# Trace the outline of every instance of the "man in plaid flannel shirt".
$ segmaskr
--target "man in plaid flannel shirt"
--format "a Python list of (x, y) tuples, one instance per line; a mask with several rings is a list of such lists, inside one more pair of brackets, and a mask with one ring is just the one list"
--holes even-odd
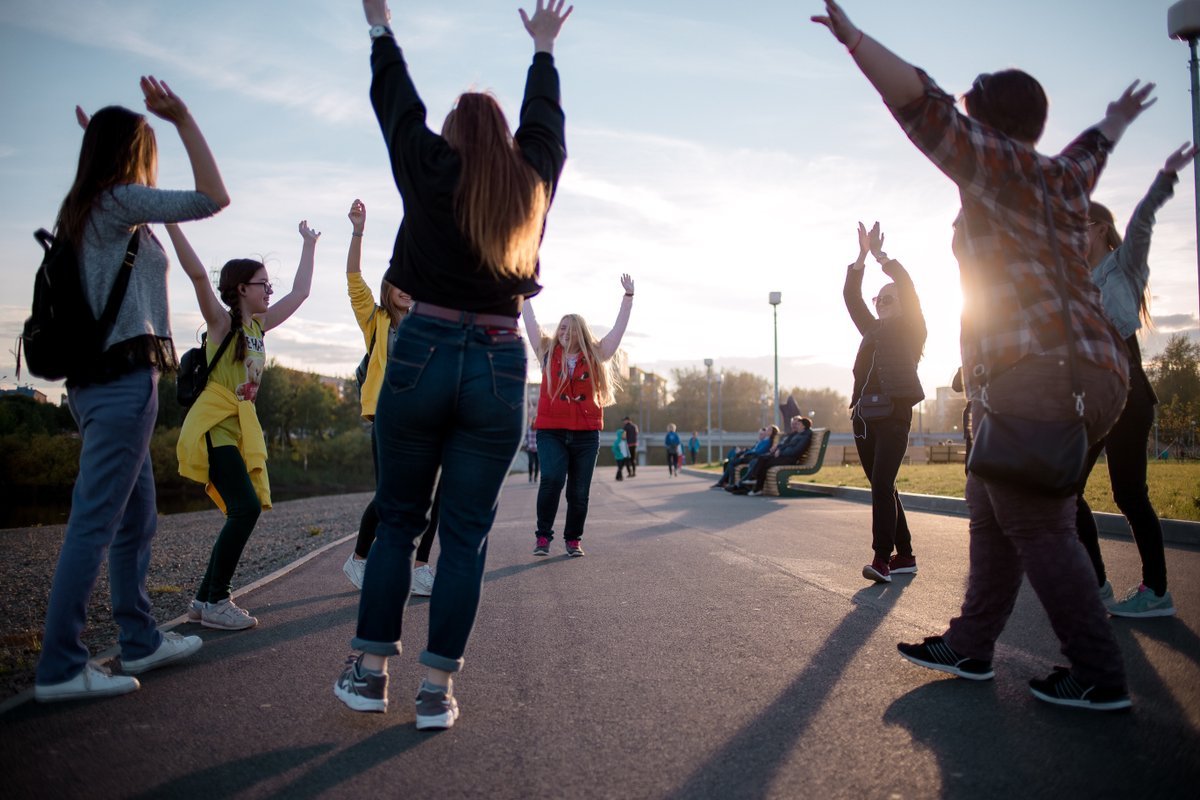
[[(1042, 156), (1033, 149), (1045, 125), (1046, 96), (1034, 78), (1015, 70), (979, 77), (966, 97), (967, 115), (930, 78), (854, 26), (834, 0), (825, 0), (826, 15), (813, 17), (843, 43), (915, 145), (958, 186), (963, 204), (953, 240), (960, 263), (964, 301), (961, 343), (965, 377), (974, 415), (982, 412), (979, 393), (986, 384), (989, 406), (1029, 419), (1062, 420), (1077, 412), (1066, 359), (1068, 334), (1075, 342), (1089, 439), (1100, 440), (1120, 413), (1126, 392), (1127, 362), (1122, 342), (1105, 317), (1086, 262), (1088, 199), (1108, 154), (1126, 128), (1151, 102), (1152, 83), (1138, 90), (1136, 82), (1109, 106), (1104, 120), (1084, 132), (1057, 157)], [(973, 680), (991, 680), (994, 645), (1010, 615), (1024, 573), (1045, 609), (1071, 666), (1029, 683), (1034, 697), (1054, 704), (1098, 710), (1115, 710), (1130, 707), (1121, 655), (1100, 600), (1095, 575), (1075, 534), (1074, 498), (1055, 498), (977, 477), (968, 475), (966, 497), (970, 515), (970, 572), (963, 607), (943, 636), (927, 637), (922, 644), (899, 644), (900, 655), (913, 663)], [(1058, 252), (1066, 272), (1072, 331), (1067, 332), (1057, 285)], [(1045, 218), (1049, 203), (1057, 236), (1054, 241)]]

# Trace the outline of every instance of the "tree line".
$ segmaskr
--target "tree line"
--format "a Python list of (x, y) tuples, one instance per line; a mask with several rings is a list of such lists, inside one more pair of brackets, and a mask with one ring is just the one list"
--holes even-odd
[[(265, 371), (257, 401), (258, 414), (268, 441), (272, 485), (286, 491), (331, 493), (369, 490), (374, 485), (369, 430), (362, 421), (355, 381), (331, 379), (270, 363)], [(78, 469), (79, 438), (68, 408), (17, 395), (0, 397), (0, 502), (46, 496), (68, 497)], [(753, 373), (731, 370), (712, 383), (712, 429), (750, 432), (773, 420), (774, 404), (791, 397), (816, 426), (843, 433), (851, 430), (847, 397), (833, 390), (792, 387), (774, 398), (770, 381)], [(627, 415), (644, 430), (660, 432), (673, 422), (686, 440), (691, 431), (704, 432), (709, 414), (709, 377), (705, 369), (673, 369), (670, 390), (666, 379), (635, 369), (623, 377), (614, 405), (605, 412), (611, 430)], [(1200, 423), (1200, 344), (1178, 334), (1171, 336), (1163, 350), (1146, 362), (1146, 371), (1161, 402), (1156, 410), (1159, 454), (1198, 457), (1197, 427)], [(159, 411), (151, 452), (159, 491), (199, 491), (199, 487), (177, 475), (175, 444), (186, 412), (176, 401), (174, 375), (163, 375), (159, 385)], [(962, 395), (958, 395), (937, 414), (932, 400), (925, 403), (923, 429), (946, 433), (961, 423)]]

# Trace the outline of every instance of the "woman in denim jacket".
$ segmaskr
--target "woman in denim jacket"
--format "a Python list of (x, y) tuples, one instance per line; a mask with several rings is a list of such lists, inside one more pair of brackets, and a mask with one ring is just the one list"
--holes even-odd
[(1117, 602), (1100, 553), (1096, 522), (1081, 490), (1077, 498), (1077, 530), (1095, 568), (1102, 597), (1112, 615), (1137, 618), (1171, 616), (1176, 612), (1168, 589), (1161, 524), (1148, 496), (1146, 443), (1155, 417), (1154, 408), (1158, 401), (1143, 368), (1137, 332), (1149, 318), (1148, 293), (1150, 241), (1157, 211), (1172, 197), (1179, 170), (1191, 163), (1197, 150), (1186, 144), (1170, 155), (1129, 221), (1123, 241), (1117, 230), (1111, 211), (1099, 203), (1090, 204), (1088, 238), (1092, 281), (1100, 288), (1104, 309), (1129, 349), (1129, 391), (1123, 411), (1106, 438), (1089, 452), (1089, 472), (1101, 450), (1105, 452), (1114, 500), (1128, 521), (1142, 560), (1142, 581)]

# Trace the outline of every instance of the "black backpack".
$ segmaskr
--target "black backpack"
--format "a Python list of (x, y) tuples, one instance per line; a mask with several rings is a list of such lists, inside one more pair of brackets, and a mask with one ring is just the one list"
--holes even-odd
[(140, 229), (135, 229), (128, 243), (124, 260), (100, 318), (96, 319), (84, 291), (77, 254), (73, 245), (63, 237), (56, 237), (44, 229), (38, 229), (33, 235), (46, 252), (36, 274), (31, 316), (25, 321), (17, 352), (17, 374), (19, 378), (22, 350), (29, 373), (47, 380), (69, 379), (95, 367), (104, 352), (103, 345), (109, 334), (123, 302), (140, 242)]
[(178, 403), (185, 408), (190, 408), (195, 402), (205, 388), (212, 366), (218, 362), (233, 339), (235, 332), (232, 328), (220, 345), (211, 362), (205, 358), (205, 344), (207, 333), (202, 334), (200, 347), (190, 349), (181, 357), (177, 378), (176, 394)]

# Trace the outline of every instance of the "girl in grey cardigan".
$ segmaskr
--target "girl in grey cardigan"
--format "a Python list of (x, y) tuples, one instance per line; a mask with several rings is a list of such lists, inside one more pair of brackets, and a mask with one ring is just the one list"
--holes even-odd
[[(79, 469), (66, 534), (53, 580), (35, 683), (35, 698), (41, 702), (123, 694), (140, 688), (134, 675), (171, 663), (200, 649), (200, 638), (160, 632), (152, 615), (145, 581), (157, 516), (149, 443), (157, 415), (159, 371), (175, 367), (168, 317), (165, 253), (146, 223), (182, 221), (212, 216), (230, 201), (207, 143), (184, 103), (165, 84), (147, 76), (140, 81), (147, 111), (175, 125), (191, 162), (196, 190), (172, 192), (156, 189), (157, 143), (145, 116), (118, 106), (104, 107), (90, 119), (78, 108), (77, 116), (85, 131), (76, 176), (59, 212), (56, 234), (76, 246), (83, 285), (94, 313), (99, 317), (118, 272), (131, 234), (141, 237), (127, 293), (96, 366), (67, 380), (68, 401), (82, 440)], [(114, 676), (89, 663), (89, 654), (81, 639), (89, 598), (107, 552), (113, 611), (118, 626), (123, 675)]]

